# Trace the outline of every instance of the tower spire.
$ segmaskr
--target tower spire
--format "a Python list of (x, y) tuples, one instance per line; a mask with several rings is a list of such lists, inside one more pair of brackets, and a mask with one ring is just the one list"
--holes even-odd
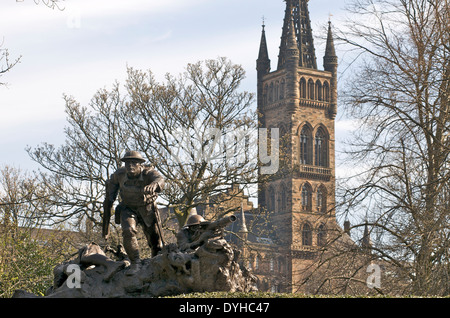
[(331, 20), (330, 19), (328, 30), (327, 41), (325, 53), (323, 61), (324, 61), (324, 70), (332, 73), (332, 76), (330, 84), (330, 103), (329, 114), (331, 118), (335, 118), (337, 111), (337, 78), (338, 58), (336, 54), (335, 49), (333, 37), (332, 30)]
[(370, 249), (372, 248), (372, 242), (370, 237), (370, 233), (368, 227), (368, 225), (367, 220), (364, 227), (364, 232), (363, 237), (361, 241), (361, 244), (363, 248)]
[(301, 58), (300, 52), (297, 44), (297, 40), (295, 34), (294, 20), (292, 15), (289, 22), (289, 32), (287, 35), (287, 41), (285, 51), (285, 62), (284, 60), (286, 71), (286, 95), (287, 99), (288, 111), (295, 111), (299, 103), (299, 82), (297, 78), (299, 66)]
[(283, 29), (281, 40), (278, 64), (278, 69), (281, 69), (285, 67), (286, 55), (291, 25), (291, 19), (293, 20), (295, 35), (298, 48), (300, 53), (299, 66), (313, 69), (317, 69), (317, 66), (310, 19), (309, 17), (308, 0), (286, 0), (286, 8)]
[(259, 53), (257, 61), (257, 65), (258, 77), (259, 77), (266, 74), (270, 72), (270, 61), (268, 51), (266, 38), (265, 31), (265, 24), (264, 19), (263, 17), (262, 31), (260, 43)]
[[(257, 98), (258, 128), (279, 127), (285, 142), (281, 145), (286, 158), (277, 173), (268, 177), (267, 182), (258, 182), (258, 209), (250, 210), (245, 214), (241, 206), (241, 225), (237, 236), (248, 237), (247, 245), (242, 247), (243, 260), (253, 259), (254, 255), (250, 246), (267, 259), (274, 252), (283, 265), (283, 271), (279, 273), (272, 272), (260, 275), (270, 282), (276, 282), (282, 291), (291, 292), (305, 290), (296, 284), (307, 279), (302, 270), (306, 266), (315, 266), (315, 261), (320, 261), (316, 252), (323, 244), (342, 240), (331, 229), (338, 228), (335, 216), (336, 195), (335, 152), (335, 118), (337, 107), (337, 59), (330, 25), (328, 32), (327, 52), (322, 54), (327, 70), (319, 70), (317, 66), (308, 9), (308, 0), (285, 0), (285, 11), (277, 69), (269, 72), (268, 63), (267, 44), (265, 37), (265, 26), (263, 22), (261, 41), (257, 63)], [(244, 219), (255, 218), (265, 211), (270, 213), (267, 222), (260, 224), (255, 228), (246, 230)], [(272, 240), (265, 243), (261, 240), (254, 244), (253, 238), (266, 237), (260, 230), (274, 229)], [(258, 134), (259, 145), (265, 144), (268, 139)], [(345, 229), (349, 234), (350, 226), (348, 220), (345, 224)], [(312, 224), (317, 224), (318, 233), (313, 230)], [(263, 176), (262, 169), (258, 169), (258, 175)], [(314, 213), (319, 210), (326, 213)], [(285, 173), (288, 169), (293, 173)], [(348, 235), (343, 240), (349, 240)], [(265, 246), (270, 243), (270, 249)]]
[(264, 126), (265, 120), (262, 111), (261, 113), (261, 108), (263, 104), (263, 77), (270, 72), (271, 64), (269, 57), (265, 32), (265, 23), (263, 18), (262, 30), (260, 44), (258, 59), (256, 60), (257, 80), (258, 78), (257, 87), (258, 92), (257, 97), (258, 112), (261, 114), (259, 120), (261, 125)]
[(324, 59), (324, 69), (331, 72), (332, 71), (334, 66), (337, 65), (337, 58), (335, 50), (334, 42), (331, 25), (331, 21), (329, 21), (328, 33), (327, 37), (327, 41)]

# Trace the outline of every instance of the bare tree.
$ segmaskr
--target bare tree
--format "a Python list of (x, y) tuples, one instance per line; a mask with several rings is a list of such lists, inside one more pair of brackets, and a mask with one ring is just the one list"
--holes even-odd
[[(3, 44), (2, 42), (0, 45), (0, 77), (1, 77), (6, 73), (10, 71), (17, 63), (19, 63), (21, 57), (18, 58), (12, 61), (11, 61), (8, 49), (4, 48), (2, 48)], [(6, 83), (4, 82), (0, 82), (0, 86), (2, 85), (6, 85)]]
[(67, 234), (56, 230), (49, 232), (43, 229), (46, 224), (46, 216), (42, 213), (47, 196), (46, 189), (39, 184), (33, 175), (9, 166), (0, 168), (0, 242), (1, 246), (0, 253), (0, 297), (10, 297), (15, 290), (21, 288), (32, 290), (39, 294), (43, 294), (52, 280), (52, 272), (54, 265), (68, 255), (70, 248), (65, 239)]
[(242, 131), (254, 127), (253, 113), (249, 109), (254, 94), (239, 91), (239, 86), (245, 74), (242, 68), (225, 59), (218, 59), (188, 65), (185, 73), (176, 78), (168, 75), (166, 83), (158, 83), (150, 73), (129, 69), (125, 92), (122, 96), (118, 82), (110, 91), (103, 89), (98, 91), (87, 107), (81, 107), (73, 97), (65, 96), (68, 125), (65, 131), (66, 143), (58, 148), (48, 144), (28, 149), (29, 155), (45, 169), (40, 172), (40, 179), (50, 190), (51, 196), (48, 201), (51, 205), (46, 212), (56, 221), (73, 220), (77, 222), (87, 217), (97, 224), (100, 220), (105, 181), (122, 164), (120, 158), (127, 149), (135, 149), (144, 153), (148, 160), (166, 178), (166, 187), (160, 198), (159, 203), (174, 209), (179, 223), (183, 225), (190, 209), (205, 201), (209, 194), (225, 191), (232, 183), (249, 184), (256, 181), (256, 164), (250, 160), (237, 160), (237, 155), (246, 156), (245, 147), (238, 152), (228, 149), (246, 137), (230, 139), (227, 149), (217, 143), (224, 132), (231, 133), (238, 129)]
[[(10, 59), (10, 57), (8, 49), (4, 48), (2, 48), (3, 44), (3, 43), (4, 42), (0, 43), (0, 77), (1, 77), (6, 73), (10, 71), (16, 64), (20, 62), (21, 56), (13, 60)], [(64, 10), (64, 9), (61, 5), (62, 0), (42, 0), (42, 3), (48, 7), (52, 9)], [(41, 3), (41, 1), (39, 0), (35, 0), (33, 1), (37, 4)], [(0, 82), (0, 86), (5, 85), (7, 84), (4, 82)], [(24, 0), (16, 0), (16, 2), (21, 2)]]
[[(57, 8), (59, 10), (64, 10), (64, 7), (61, 6), (61, 2), (66, 1), (64, 0), (32, 0), (36, 3), (34, 4), (39, 4), (41, 3), (50, 8), (53, 9)], [(16, 0), (16, 2), (22, 2), (25, 0)]]
[(432, 294), (442, 295), (449, 294), (449, 250), (450, 228), (449, 192), (450, 170), (449, 164), (450, 146), (450, 112), (449, 108), (450, 90), (450, 10), (448, 0), (355, 0), (349, 9), (354, 16), (340, 35), (340, 40), (363, 53), (364, 58), (358, 69), (349, 81), (343, 94), (348, 115), (357, 121), (359, 127), (347, 149), (348, 159), (360, 171), (348, 180), (347, 186), (339, 193), (343, 211), (347, 213), (365, 213), (364, 220), (360, 225), (369, 224), (373, 241), (372, 252), (407, 275), (410, 281), (410, 292), (421, 295)]
[(37, 228), (45, 224), (45, 218), (40, 213), (47, 197), (44, 187), (40, 186), (33, 176), (18, 169), (8, 166), (0, 168), (0, 214), (3, 226), (12, 229), (16, 229), (20, 227), (27, 228)]
[(137, 148), (145, 152), (151, 162), (170, 182), (164, 196), (169, 206), (173, 208), (180, 224), (183, 225), (190, 210), (200, 204), (205, 204), (209, 197), (221, 192), (236, 184), (248, 187), (257, 182), (256, 147), (256, 118), (250, 107), (253, 100), (253, 94), (237, 91), (245, 73), (244, 69), (223, 58), (187, 65), (185, 73), (178, 78), (167, 76), (166, 83), (162, 84), (155, 81), (151, 73), (129, 70), (128, 91), (131, 100), (127, 105), (126, 112), (134, 115), (123, 121), (128, 124)]
[(125, 149), (129, 148), (129, 133), (121, 121), (120, 114), (125, 105), (119, 90), (119, 84), (115, 83), (111, 90), (101, 89), (94, 95), (88, 107), (81, 107), (72, 96), (64, 96), (68, 123), (65, 132), (66, 139), (65, 144), (59, 147), (45, 143), (33, 149), (30, 146), (27, 150), (32, 159), (39, 163), (44, 170), (37, 173), (42, 185), (49, 189), (50, 196), (47, 200), (48, 206), (45, 211), (49, 218), (55, 223), (70, 221), (75, 225), (82, 226), (87, 218), (96, 225), (100, 220), (104, 195), (106, 179), (121, 165), (120, 158)]

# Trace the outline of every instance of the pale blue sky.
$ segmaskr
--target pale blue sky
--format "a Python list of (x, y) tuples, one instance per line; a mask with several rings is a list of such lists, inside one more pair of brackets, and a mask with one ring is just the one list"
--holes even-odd
[[(7, 164), (26, 169), (33, 169), (37, 167), (29, 158), (24, 149), (27, 145), (36, 146), (43, 141), (58, 145), (64, 141), (63, 130), (66, 124), (62, 94), (72, 95), (85, 106), (98, 88), (110, 88), (114, 81), (124, 82), (127, 65), (140, 69), (150, 69), (160, 78), (167, 72), (177, 74), (183, 71), (187, 63), (224, 56), (245, 68), (248, 76), (241, 89), (256, 92), (256, 60), (260, 41), (262, 17), (265, 16), (266, 30), (272, 69), (276, 68), (277, 58), (285, 7), (284, 1), (278, 0), (65, 0), (63, 11), (52, 10), (31, 0), (20, 2), (13, 0), (0, 0), (0, 42), (3, 48), (8, 48), (11, 59), (22, 55), (21, 62), (12, 71), (1, 77), (0, 81), (9, 83), (7, 87), (0, 86), (0, 167)], [(324, 50), (324, 41), (318, 38), (332, 13), (333, 23), (341, 22), (345, 14), (344, 8), (346, 0), (311, 0), (309, 4), (310, 15), (314, 34), (318, 66), (321, 70)], [(340, 126), (338, 120), (337, 125), (338, 139)], [(341, 53), (338, 49), (337, 53), (342, 63)]]

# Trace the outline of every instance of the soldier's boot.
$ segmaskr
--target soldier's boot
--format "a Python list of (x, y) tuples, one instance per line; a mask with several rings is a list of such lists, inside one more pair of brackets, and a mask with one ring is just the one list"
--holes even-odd
[(138, 273), (141, 267), (140, 260), (138, 262), (132, 263), (131, 262), (129, 269), (125, 272), (126, 276), (132, 276)]
[(154, 257), (162, 250), (162, 244), (155, 244), (154, 246), (150, 246), (151, 250), (151, 256)]
[(108, 282), (109, 281), (110, 281), (113, 276), (118, 272), (125, 267), (125, 262), (123, 261), (116, 261), (118, 262), (113, 261), (109, 261), (104, 273), (104, 281)]
[(124, 247), (129, 259), (130, 259), (130, 266), (126, 273), (127, 276), (130, 276), (136, 274), (140, 269), (141, 262), (139, 252), (139, 248), (137, 239), (132, 229), (128, 229), (130, 230), (124, 230), (123, 233), (123, 239)]
[(147, 239), (148, 245), (151, 251), (151, 257), (154, 257), (162, 250), (163, 246), (162, 240), (158, 233), (155, 224), (155, 228), (154, 231), (147, 230), (143, 233), (145, 234)]

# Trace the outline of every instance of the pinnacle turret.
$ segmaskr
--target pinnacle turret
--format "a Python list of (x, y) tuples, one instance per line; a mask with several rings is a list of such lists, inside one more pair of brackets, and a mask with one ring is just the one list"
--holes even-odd
[(257, 61), (257, 66), (258, 76), (261, 76), (266, 74), (270, 72), (270, 61), (267, 47), (267, 43), (265, 33), (265, 26), (263, 23), (262, 27), (262, 31), (260, 44), (259, 53)]
[(323, 57), (324, 65), (324, 70), (330, 72), (331, 72), (332, 76), (330, 84), (330, 102), (329, 115), (331, 118), (335, 118), (337, 111), (337, 78), (338, 58), (335, 51), (334, 41), (332, 32), (332, 28), (331, 21), (329, 21), (328, 33), (327, 37), (327, 41), (324, 58)]
[[(309, 0), (286, 0), (286, 8), (283, 28), (281, 40), (278, 64), (278, 69), (281, 69), (285, 67), (286, 59), (286, 51), (288, 47), (288, 43), (292, 28), (294, 32), (300, 56), (299, 61), (299, 66), (313, 69), (317, 69), (317, 66), (315, 52), (313, 41), (312, 31), (307, 2)], [(291, 25), (291, 19), (293, 23), (293, 28)]]
[(332, 72), (335, 71), (334, 68), (337, 67), (338, 61), (337, 56), (335, 50), (334, 42), (331, 25), (331, 20), (329, 23), (328, 31), (326, 48), (324, 58), (324, 70)]
[(370, 249), (372, 248), (372, 242), (370, 236), (370, 234), (367, 222), (366, 221), (364, 228), (364, 233), (361, 241), (361, 245), (363, 248)]

